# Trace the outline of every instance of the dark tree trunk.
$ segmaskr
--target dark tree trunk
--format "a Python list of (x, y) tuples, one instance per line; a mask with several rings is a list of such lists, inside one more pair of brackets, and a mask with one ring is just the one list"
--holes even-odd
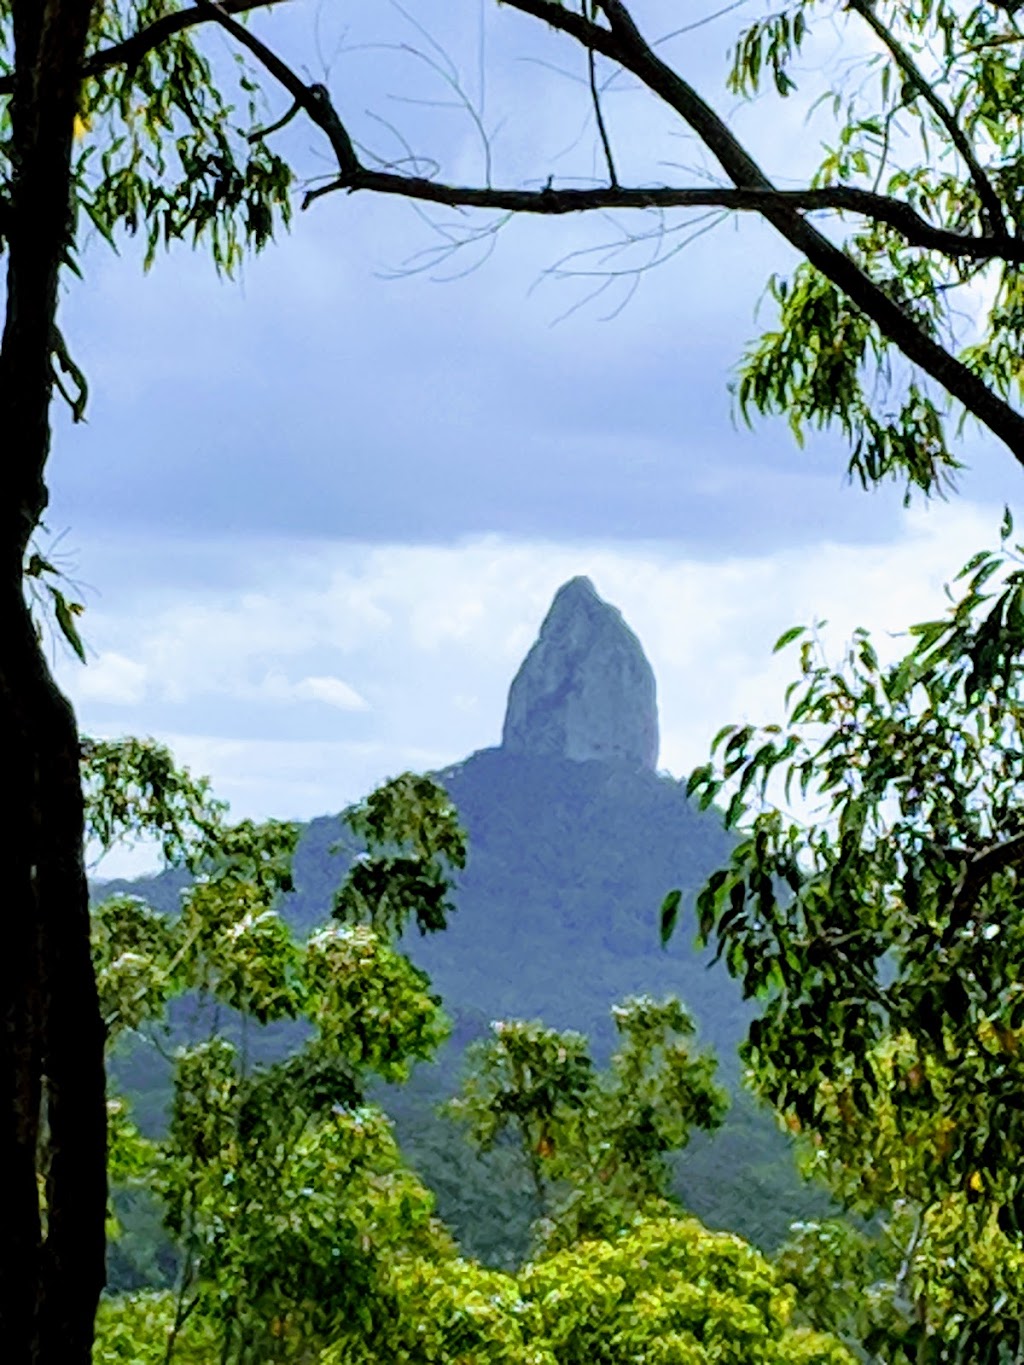
[(90, 1356), (95, 1308), (104, 1277), (104, 1225), (106, 1204), (103, 1036), (90, 957), (78, 738), (72, 709), (52, 679), (23, 595), (22, 568), (25, 550), (47, 502), (44, 478), (50, 443), (51, 355), (59, 270), (70, 243), (72, 134), (92, 0), (14, 0), (15, 78), (11, 107), (11, 191), (3, 222), (8, 244), (6, 306), (0, 357), (0, 414), (5, 448), (0, 470), (0, 736), (10, 805), (0, 828), (0, 852), (7, 895), (0, 956), (0, 1347), (8, 1365), (86, 1365)]

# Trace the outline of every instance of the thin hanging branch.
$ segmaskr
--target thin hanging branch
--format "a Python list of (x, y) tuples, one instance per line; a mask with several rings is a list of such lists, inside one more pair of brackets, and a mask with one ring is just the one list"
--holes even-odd
[[(596, 75), (596, 58), (592, 48), (587, 47), (588, 81), (599, 136), (604, 154), (611, 186), (615, 188), (619, 186), (610, 140), (604, 117)], [(586, 0), (583, 0), (583, 11), (585, 14)]]
[[(148, 53), (171, 37), (194, 26), (213, 21), (213, 16), (199, 4), (194, 7), (171, 12), (141, 29), (127, 39), (99, 50), (88, 57), (82, 69), (82, 77), (92, 77), (116, 66), (133, 67)], [(220, 7), (227, 14), (242, 14), (283, 3), (287, 0), (222, 0)], [(0, 96), (10, 95), (14, 88), (14, 74), (0, 76)]]

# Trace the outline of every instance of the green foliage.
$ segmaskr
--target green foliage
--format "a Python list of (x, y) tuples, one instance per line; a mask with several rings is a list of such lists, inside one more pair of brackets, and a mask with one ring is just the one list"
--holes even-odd
[[(565, 761), (511, 757), (492, 749), (440, 776), (469, 831), (470, 869), (457, 890), (458, 912), (447, 933), (422, 936), (409, 923), (402, 948), (428, 974), (454, 1021), (453, 1036), (433, 1064), (416, 1068), (408, 1082), (370, 1087), (369, 1094), (394, 1120), (402, 1151), (437, 1197), (438, 1210), (466, 1254), (496, 1268), (513, 1269), (530, 1253), (532, 1223), (540, 1213), (532, 1180), (518, 1149), (502, 1140), (487, 1154), (471, 1150), (456, 1127), (434, 1111), (458, 1086), (464, 1047), (496, 1018), (539, 1016), (561, 1028), (576, 1027), (589, 1038), (593, 1057), (603, 1067), (618, 1037), (608, 1006), (631, 990), (681, 994), (699, 1021), (700, 1037), (720, 1055), (720, 1078), (733, 1092), (733, 1103), (721, 1129), (694, 1133), (684, 1152), (668, 1156), (672, 1194), (709, 1226), (734, 1231), (768, 1252), (782, 1241), (793, 1218), (824, 1219), (836, 1208), (825, 1190), (798, 1177), (790, 1135), (778, 1129), (769, 1110), (740, 1091), (736, 1049), (750, 1013), (724, 969), (676, 941), (664, 952), (658, 946), (658, 902), (677, 879), (694, 890), (730, 847), (717, 814), (698, 812), (677, 782), (654, 774)], [(350, 862), (336, 846), (338, 817), (324, 817), (305, 828), (294, 862), (295, 890), (283, 902), (282, 915), (300, 937), (322, 924)], [(147, 1135), (165, 1132), (171, 1089), (170, 1065), (153, 1047), (124, 1035), (110, 1066)], [(154, 1256), (143, 1242), (147, 1216), (135, 1192), (122, 1217), (130, 1226), (112, 1255), (118, 1286), (167, 1283), (148, 1278)], [(279, 1060), (302, 1041), (302, 1021), (241, 1032), (239, 1024), (224, 1016), (221, 1022), (252, 1063)], [(176, 910), (185, 878), (174, 872), (124, 887), (171, 913)], [(171, 1009), (171, 1036), (160, 1039), (164, 1052), (203, 1036), (194, 1007), (183, 1003)]]
[(380, 1260), (391, 1255), (448, 1251), (451, 1245), (434, 1219), (432, 1198), (402, 1161), (386, 1118), (375, 1109), (355, 1106), (344, 1082), (332, 1088), (321, 1070), (315, 1087), (305, 1086), (293, 1066), (286, 1077), (270, 1074), (241, 1079), (224, 1045), (188, 1059), (178, 1090), (170, 1140), (156, 1178), (168, 1211), (169, 1226), (183, 1242), (186, 1261), (182, 1289), (204, 1318), (216, 1324), (228, 1359), (243, 1359), (260, 1344), (271, 1351), (274, 1337), (302, 1343), (306, 1349), (350, 1319), (360, 1320), (373, 1302)]
[[(719, 736), (712, 760), (690, 782), (703, 803), (728, 798), (727, 820), (743, 831), (730, 863), (712, 876), (697, 899), (697, 922), (762, 1009), (750, 1028), (745, 1054), (756, 1087), (809, 1142), (808, 1165), (854, 1208), (885, 1214), (905, 1265), (901, 1283), (917, 1285), (904, 1323), (923, 1343), (915, 1360), (981, 1359), (983, 1352), (1015, 1349), (1024, 1309), (1015, 1270), (1024, 1249), (1021, 1092), (1024, 993), (1020, 869), (1024, 864), (1024, 748), (1021, 657), (1024, 650), (1024, 576), (1019, 551), (976, 554), (959, 576), (961, 589), (945, 619), (914, 626), (905, 657), (883, 666), (866, 632), (858, 631), (840, 667), (830, 667), (813, 635), (799, 639), (801, 675), (788, 691), (785, 725), (730, 727)], [(809, 819), (790, 818), (767, 803), (777, 783), (787, 797), (798, 791)]]
[[(58, 566), (33, 543), (26, 552), (23, 565), (23, 582), (38, 640), (42, 641), (48, 615), (52, 612), (52, 622), (56, 627), (57, 634), (82, 663), (86, 663), (86, 650), (78, 628), (78, 619), (84, 611), (84, 604), (78, 600), (78, 591)], [(82, 388), (79, 397), (74, 400), (68, 397), (55, 372), (55, 379), (60, 389), (80, 418), (85, 399), (84, 377), (79, 374)], [(67, 366), (77, 369), (70, 360), (61, 340), (61, 347)], [(74, 590), (75, 597), (68, 596)]]
[(108, 740), (81, 739), (83, 789), (86, 811), (86, 836), (106, 852), (119, 843), (156, 837), (167, 864), (194, 867), (207, 856), (209, 841), (222, 835), (225, 804), (213, 799), (207, 779), (193, 777), (187, 769), (177, 767), (169, 750), (155, 741), (132, 738)]
[(900, 1246), (896, 1237), (870, 1235), (840, 1220), (794, 1224), (791, 1236), (774, 1259), (778, 1273), (797, 1290), (797, 1318), (833, 1333), (846, 1343), (873, 1351), (875, 1347), (892, 1347), (901, 1337), (906, 1345), (911, 1318), (906, 1309), (911, 1306), (906, 1282), (908, 1265), (900, 1260)]
[(454, 907), (450, 897), (452, 872), (465, 867), (466, 843), (455, 809), (444, 790), (429, 778), (407, 773), (389, 781), (341, 817), (361, 845), (334, 902), (334, 915), (343, 922), (368, 924), (387, 936), (400, 936), (412, 917), (422, 935), (443, 930)]
[(888, 400), (880, 404), (869, 386), (879, 368), (888, 366), (890, 347), (866, 317), (850, 304), (843, 292), (810, 265), (797, 266), (790, 282), (774, 276), (768, 292), (778, 307), (778, 327), (764, 334), (744, 358), (734, 390), (740, 414), (749, 425), (755, 413), (785, 415), (795, 439), (802, 445), (806, 428), (838, 428), (850, 444), (849, 470), (865, 488), (894, 478), (927, 492), (941, 486), (960, 465), (947, 446), (940, 407), (915, 381), (907, 384), (895, 405)]
[(105, 901), (95, 910), (92, 921), (92, 944), (101, 1012), (109, 1040), (125, 1029), (137, 1030), (144, 1021), (161, 1015), (170, 997), (179, 987), (180, 978), (176, 970), (181, 961), (177, 949), (180, 936), (172, 923), (137, 897), (117, 896)]
[[(274, 822), (215, 827), (211, 821), (194, 827), (203, 841), (197, 849), (180, 843), (182, 823), (176, 815), (162, 827), (168, 852), (203, 870), (183, 894), (180, 913), (174, 916), (153, 909), (137, 897), (117, 895), (96, 906), (93, 917), (93, 950), (101, 1007), (110, 1040), (125, 1028), (137, 1031), (144, 1022), (160, 1020), (170, 998), (186, 989), (196, 989), (220, 1003), (251, 1015), (262, 1023), (274, 1018), (295, 1017), (300, 1007), (299, 958), (289, 930), (276, 912), (281, 893), (290, 886), (290, 859), (298, 834), (297, 826)], [(162, 816), (165, 798), (155, 801), (150, 788), (142, 787), (125, 795), (123, 811), (110, 818), (111, 800), (101, 810), (107, 842), (118, 837), (123, 826), (147, 834)], [(209, 841), (217, 836), (220, 847), (211, 850)]]
[[(165, 1365), (168, 1336), (174, 1330), (176, 1315), (174, 1295), (168, 1292), (148, 1291), (101, 1300), (96, 1325), (96, 1342), (93, 1353), (93, 1365)], [(178, 1365), (211, 1365), (218, 1359), (216, 1335), (211, 1325), (193, 1314), (181, 1325), (177, 1335), (174, 1358)]]
[(365, 1325), (337, 1339), (322, 1357), (322, 1365), (373, 1365), (384, 1360), (420, 1365), (451, 1365), (470, 1361), (484, 1365), (556, 1365), (556, 1359), (538, 1337), (539, 1315), (523, 1297), (515, 1278), (456, 1257), (419, 1257), (395, 1259), (384, 1273), (380, 1306)]
[[(542, 1172), (548, 1258), (515, 1277), (462, 1258), (435, 1214), (434, 1198), (403, 1159), (387, 1117), (364, 1097), (370, 1076), (402, 1082), (416, 1059), (432, 1057), (448, 1028), (425, 974), (369, 923), (332, 924), (299, 941), (280, 917), (281, 894), (291, 883), (291, 826), (222, 825), (215, 841), (205, 830), (199, 876), (184, 889), (178, 914), (121, 894), (98, 906), (95, 921), (97, 966), (110, 1037), (157, 1028), (174, 996), (190, 989), (255, 1023), (295, 1017), (310, 1025), (304, 1041), (281, 1060), (251, 1064), (245, 1028), (237, 1045), (211, 1015), (209, 1036), (175, 1053), (171, 1118), (166, 1138), (142, 1138), (121, 1100), (110, 1101), (111, 1179), (119, 1189), (155, 1192), (179, 1254), (177, 1283), (171, 1292), (130, 1295), (102, 1306), (95, 1359), (239, 1365), (253, 1361), (364, 1365), (374, 1361), (551, 1365), (583, 1360), (844, 1361), (839, 1348), (814, 1331), (788, 1328), (788, 1298), (761, 1257), (737, 1239), (712, 1236), (693, 1221), (643, 1221), (639, 1211), (665, 1213), (666, 1155), (720, 1122), (725, 1105), (710, 1056), (692, 1052), (693, 1021), (678, 1000), (631, 999), (612, 1011), (619, 1044), (604, 1071), (594, 1065), (585, 1038), (531, 1024), (499, 1025), (458, 1107), (478, 1147), (498, 1144), (511, 1125)], [(419, 781), (404, 837), (417, 856), (462, 858), (462, 839), (443, 793)], [(393, 789), (374, 809), (387, 819), (360, 832), (383, 841), (400, 831), (403, 806)], [(388, 915), (365, 918), (395, 925), (416, 917), (417, 903), (390, 896)]]
[[(85, 81), (77, 127), (79, 149), (74, 163), (77, 217), (113, 246), (126, 235), (142, 237), (147, 268), (161, 248), (178, 241), (207, 245), (218, 269), (231, 273), (247, 250), (260, 250), (272, 238), (276, 222), (289, 222), (291, 171), (260, 137), (251, 138), (262, 113), (257, 74), (241, 64), (215, 69), (206, 51), (211, 45), (201, 26), (168, 34), (161, 43), (130, 61), (110, 66)], [(99, 54), (165, 16), (168, 6), (150, 1), (146, 3), (114, 3), (96, 7), (89, 55)]]
[[(999, 257), (998, 241), (1019, 234), (1021, 224), (1024, 59), (1014, 5), (882, 1), (795, 0), (749, 22), (734, 42), (730, 89), (752, 99), (767, 89), (787, 97), (799, 79), (816, 83), (815, 113), (829, 124), (812, 187), (839, 186), (878, 194), (954, 234), (988, 235), (994, 247), (989, 260), (920, 245), (909, 232), (866, 211), (842, 234), (846, 253), (917, 329), (938, 340), (1004, 399), (1021, 393), (1024, 308), (1020, 265)], [(767, 292), (779, 319), (747, 352), (740, 365), (735, 392), (742, 415), (784, 414), (799, 440), (807, 426), (838, 430), (849, 444), (851, 472), (866, 486), (892, 477), (927, 492), (942, 487), (958, 466), (947, 430), (950, 404), (940, 384), (925, 383), (899, 356), (899, 340), (867, 319), (851, 302), (842, 283), (801, 262), (786, 279), (774, 277)], [(831, 64), (807, 60), (813, 37), (835, 31), (841, 35), (843, 62)]]
[(794, 1297), (762, 1256), (734, 1236), (711, 1233), (695, 1220), (663, 1218), (641, 1221), (610, 1241), (587, 1241), (526, 1267), (521, 1275), (524, 1295), (540, 1309), (543, 1335), (559, 1365), (616, 1365), (637, 1359), (656, 1365), (765, 1365), (769, 1362), (790, 1365), (852, 1365), (853, 1358), (837, 1341), (820, 1333), (790, 1326)]
[[(188, 990), (208, 1004), (209, 1037), (174, 1054), (172, 1115), (165, 1140), (144, 1140), (129, 1120), (123, 1102), (111, 1100), (111, 1181), (119, 1192), (142, 1185), (157, 1193), (181, 1260), (169, 1322), (164, 1299), (131, 1300), (121, 1316), (109, 1314), (101, 1348), (114, 1360), (140, 1312), (149, 1324), (162, 1321), (166, 1359), (191, 1351), (186, 1324), (202, 1322), (201, 1340), (215, 1339), (220, 1362), (251, 1360), (255, 1352), (296, 1359), (353, 1316), (360, 1322), (374, 1298), (387, 1256), (452, 1255), (452, 1245), (433, 1215), (433, 1198), (404, 1164), (385, 1115), (364, 1101), (367, 1079), (404, 1080), (416, 1060), (432, 1057), (449, 1028), (425, 975), (367, 923), (332, 925), (300, 942), (280, 915), (283, 894), (290, 890), (297, 827), (281, 822), (227, 824), (205, 785), (176, 770), (166, 750), (130, 741), (87, 748), (94, 831), (108, 845), (123, 836), (163, 832), (165, 854), (194, 871), (176, 912), (156, 909), (137, 897), (116, 894), (96, 907), (93, 924), (95, 963), (109, 1040), (131, 1031), (156, 1041), (170, 1002)], [(398, 928), (407, 915), (428, 923), (448, 891), (444, 858), (463, 859), (462, 837), (447, 797), (429, 780), (404, 778), (362, 805), (363, 827), (389, 848), (402, 841), (431, 875), (382, 881), (383, 912), (367, 918)], [(304, 1044), (278, 1063), (250, 1064), (247, 1020), (258, 1026), (298, 1018), (312, 1026)], [(243, 1019), (240, 1048), (218, 1031), (218, 1006)]]
[(531, 1178), (540, 1215), (536, 1230), (538, 1243), (549, 1248), (574, 1243), (582, 1237), (612, 1234), (639, 1211), (661, 1206), (669, 1183), (665, 1156), (686, 1147), (692, 1129), (713, 1130), (721, 1123), (728, 1100), (713, 1080), (715, 1062), (709, 1054), (692, 1055), (693, 1021), (679, 1001), (639, 997), (614, 1008), (613, 1016), (621, 1041), (605, 1072), (595, 1069), (586, 1040), (579, 1034), (546, 1028), (538, 1022), (500, 1021), (492, 1025), (492, 1039), (471, 1047), (461, 1094), (449, 1104), (449, 1113), (464, 1124), (471, 1143), (485, 1152), (508, 1134), (516, 1141)]
[(794, 1295), (762, 1257), (737, 1238), (710, 1233), (693, 1219), (639, 1219), (612, 1240), (589, 1240), (524, 1267), (517, 1277), (485, 1270), (459, 1259), (398, 1261), (392, 1275), (393, 1310), (387, 1322), (375, 1320), (369, 1340), (343, 1338), (325, 1354), (324, 1365), (368, 1365), (372, 1361), (467, 1363), (471, 1361), (506, 1365), (623, 1365), (636, 1361), (680, 1365), (852, 1365), (854, 1358), (835, 1339), (822, 1332), (790, 1325)]
[(969, 1193), (939, 1200), (926, 1209), (901, 1203), (873, 1236), (836, 1222), (799, 1224), (776, 1260), (779, 1271), (797, 1288), (800, 1319), (835, 1335), (874, 1359), (927, 1363), (966, 1360), (1012, 1361), (1020, 1350), (1024, 1282), (1022, 1250), (1003, 1234), (991, 1212), (974, 1203)]
[(447, 1035), (448, 1025), (423, 973), (364, 925), (350, 928), (331, 926), (314, 935), (306, 944), (304, 971), (308, 1016), (317, 1027), (320, 1046), (334, 1050), (355, 1070), (369, 1069), (390, 1082), (407, 1079), (412, 1061), (429, 1059)]
[[(393, 1245), (411, 1251), (449, 1247), (433, 1217), (433, 1198), (404, 1166), (385, 1116), (361, 1100), (368, 1071), (393, 1080), (406, 1075), (415, 1057), (428, 1057), (445, 1035), (447, 1024), (420, 971), (366, 927), (330, 927), (299, 945), (272, 907), (252, 914), (257, 884), (239, 877), (240, 841), (232, 840), (231, 874), (190, 888), (180, 917), (151, 939), (163, 961), (167, 935), (177, 931), (184, 945), (179, 987), (198, 985), (217, 1000), (262, 1022), (284, 1015), (306, 1017), (316, 1028), (303, 1048), (278, 1064), (247, 1068), (244, 1055), (222, 1035), (177, 1052), (171, 1121), (167, 1140), (149, 1145), (148, 1181), (163, 1201), (167, 1226), (182, 1252), (177, 1311), (216, 1324), (223, 1360), (241, 1360), (279, 1338), (315, 1340), (362, 1307), (373, 1286), (376, 1260)], [(126, 911), (131, 934), (139, 917), (139, 903), (122, 897), (99, 910), (104, 924)], [(137, 965), (129, 979), (134, 1026), (142, 1012)], [(116, 972), (100, 972), (109, 994), (120, 983)], [(149, 973), (166, 979), (157, 961)], [(149, 995), (156, 1010), (164, 997)], [(233, 895), (237, 920), (228, 915)], [(125, 1179), (124, 1160), (114, 1175)]]

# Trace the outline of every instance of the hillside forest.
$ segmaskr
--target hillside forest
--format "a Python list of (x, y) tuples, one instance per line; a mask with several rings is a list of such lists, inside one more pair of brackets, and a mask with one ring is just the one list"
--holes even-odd
[[(813, 632), (795, 627), (779, 642), (798, 666), (784, 717), (763, 730), (727, 726), (688, 786), (718, 838), (719, 865), (695, 888), (669, 888), (646, 920), (651, 940), (686, 935), (714, 948), (750, 1003), (741, 1050), (744, 1088), (787, 1136), (819, 1202), (814, 1218), (780, 1207), (772, 1245), (737, 1234), (737, 1204), (702, 1222), (685, 1198), (689, 1144), (713, 1151), (731, 1100), (718, 1062), (679, 995), (633, 994), (614, 1003), (603, 1040), (535, 1018), (495, 1018), (469, 1042), (443, 1108), (439, 1172), (487, 1161), (485, 1180), (468, 1173), (461, 1198), (430, 1189), (423, 1135), (404, 1144), (386, 1109), (437, 1056), (454, 1026), (426, 971), (412, 960), (417, 940), (454, 933), (459, 878), (473, 857), (449, 794), (437, 778), (403, 774), (345, 812), (336, 827), (340, 874), (322, 922), (293, 911), (298, 826), (231, 822), (208, 788), (151, 741), (88, 742), (84, 758), (90, 834), (102, 846), (158, 829), (171, 875), (106, 893), (93, 907), (93, 942), (112, 1076), (145, 1077), (144, 1051), (163, 1062), (165, 1111), (139, 1128), (130, 1094), (109, 1093), (112, 1263), (125, 1281), (102, 1301), (95, 1358), (105, 1361), (689, 1361), (782, 1362), (1018, 1360), (1024, 1320), (1019, 1169), (1021, 1008), (1016, 795), (1023, 773), (1019, 655), (1024, 627), (1024, 571), (1007, 516), (1002, 547), (967, 564), (947, 617), (911, 628), (905, 654), (884, 665), (862, 631), (839, 661), (826, 660)], [(815, 823), (787, 818), (759, 796), (774, 781), (799, 786), (821, 816)], [(776, 1151), (775, 1200), (794, 1199), (788, 1144)]]

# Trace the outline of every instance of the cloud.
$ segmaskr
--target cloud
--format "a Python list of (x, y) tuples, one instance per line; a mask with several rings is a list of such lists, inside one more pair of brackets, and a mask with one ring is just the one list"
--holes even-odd
[(296, 697), (319, 701), (344, 711), (360, 711), (369, 709), (366, 700), (353, 688), (339, 678), (331, 676), (305, 677), (294, 686), (294, 693)]
[(90, 660), (88, 667), (80, 674), (76, 688), (77, 694), (83, 701), (121, 705), (138, 705), (145, 696), (147, 684), (147, 670), (145, 665), (114, 651), (107, 651)]
[(343, 711), (367, 711), (370, 705), (352, 686), (340, 678), (332, 675), (307, 676), (293, 682), (282, 671), (271, 671), (266, 674), (259, 685), (252, 689), (240, 684), (235, 696), (260, 699), (264, 698), (283, 703), (293, 703), (297, 701), (312, 701), (322, 703)]
[(450, 545), (266, 544), (239, 549), (229, 583), (163, 589), (159, 607), (123, 573), (113, 572), (101, 609), (87, 611), (89, 637), (105, 662), (100, 682), (69, 662), (61, 673), (93, 733), (150, 732), (178, 746), (230, 798), (237, 814), (307, 816), (339, 808), (398, 770), (444, 765), (499, 740), (508, 687), (560, 583), (578, 573), (590, 574), (599, 592), (620, 609), (644, 646), (658, 679), (662, 766), (680, 776), (705, 758), (710, 738), (724, 722), (778, 719), (794, 661), (771, 653), (774, 641), (790, 625), (827, 617), (826, 641), (837, 654), (858, 624), (875, 631), (881, 654), (904, 647), (897, 635), (915, 620), (935, 618), (946, 608), (941, 589), (973, 551), (996, 541), (999, 509), (963, 501), (904, 512), (897, 537), (889, 544), (855, 547), (826, 539), (812, 546), (719, 559), (699, 558), (677, 544), (525, 541), (490, 535)]
[[(90, 425), (61, 427), (55, 447), (51, 524), (112, 536), (128, 526), (183, 539), (283, 536), (440, 543), (494, 532), (515, 540), (678, 539), (704, 558), (813, 542), (824, 524), (835, 538), (866, 544), (897, 534), (900, 488), (866, 501), (844, 487), (845, 443), (826, 435), (797, 452), (783, 420), (740, 431), (730, 424), (729, 374), (759, 325), (753, 313), (769, 273), (790, 270), (795, 256), (775, 232), (747, 216), (694, 241), (667, 265), (642, 278), (638, 295), (607, 324), (620, 296), (611, 293), (552, 326), (615, 266), (628, 290), (630, 257), (576, 259), (592, 276), (566, 280), (550, 268), (565, 255), (659, 226), (653, 214), (512, 223), (498, 235), (494, 262), (440, 285), (431, 270), (385, 282), (374, 273), (442, 240), (401, 201), (337, 195), (323, 198), (269, 251), (246, 264), (242, 287), (218, 280), (203, 253), (182, 249), (140, 281), (137, 257), (89, 251), (85, 282), (67, 298), (69, 339), (91, 376)], [(522, 56), (573, 65), (572, 46), (533, 20), (495, 9), (487, 20), (487, 126), (517, 108), (495, 141), (496, 179), (591, 175), (595, 143), (588, 88)], [(471, 176), (469, 120), (418, 105), (395, 109), (391, 93), (428, 98), (438, 77), (406, 51), (355, 55), (360, 44), (392, 31), (419, 43), (397, 10), (369, 5), (364, 13), (326, 18), (325, 52), (346, 37), (333, 77), (350, 111), (389, 109), (418, 147)], [(617, 88), (607, 106), (624, 171), (651, 179), (689, 179), (701, 157), (664, 104)], [(799, 97), (733, 110), (769, 169), (800, 179), (815, 143), (799, 129), (814, 86)], [(730, 15), (667, 46), (709, 92), (721, 91), (725, 48), (742, 16)], [(438, 2), (416, 9), (475, 87), (479, 9)], [(268, 31), (312, 71), (322, 66), (308, 15), (265, 15)], [(676, 5), (645, 5), (651, 33), (674, 27)], [(309, 166), (310, 130), (299, 122), (289, 128), (298, 165)], [(389, 135), (370, 117), (353, 130), (386, 154)], [(573, 153), (557, 156), (587, 119), (590, 125)], [(668, 216), (667, 230), (696, 225), (686, 214)], [(1002, 476), (1009, 457), (988, 442)]]

